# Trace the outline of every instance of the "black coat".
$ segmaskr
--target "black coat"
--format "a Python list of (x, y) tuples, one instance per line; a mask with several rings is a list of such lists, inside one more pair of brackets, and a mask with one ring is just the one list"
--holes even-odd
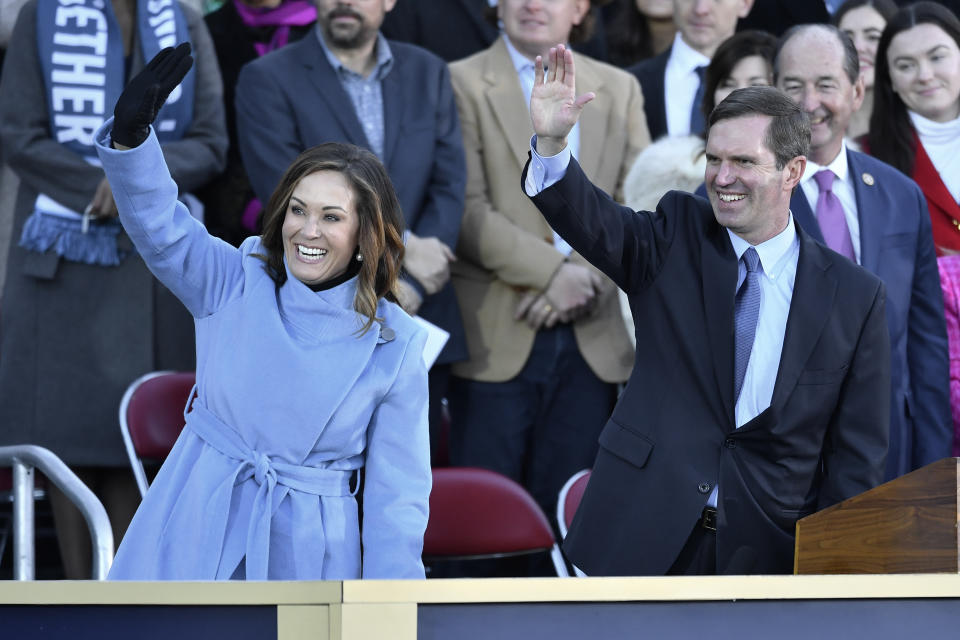
[(631, 377), (599, 439), (600, 448), (589, 485), (563, 546), (570, 559), (589, 575), (655, 575), (667, 572), (690, 534), (713, 487), (718, 483), (717, 573), (788, 573), (792, 571), (795, 521), (801, 517), (869, 489), (881, 481), (888, 441), (890, 356), (885, 316), (885, 289), (878, 278), (822, 246), (798, 228), (800, 252), (780, 363), (770, 407), (737, 430), (734, 415), (734, 294), (737, 278), (737, 259), (726, 229), (718, 224), (707, 201), (685, 193), (668, 192), (654, 213), (633, 211), (614, 202), (590, 184), (573, 160), (564, 178), (532, 199), (556, 231), (628, 294), (636, 328), (637, 356)]
[(655, 140), (667, 134), (667, 121), (665, 101), (665, 88), (664, 79), (666, 67), (672, 47), (659, 54), (626, 69), (631, 73), (636, 76), (640, 83), (644, 101), (644, 109), (651, 140)]

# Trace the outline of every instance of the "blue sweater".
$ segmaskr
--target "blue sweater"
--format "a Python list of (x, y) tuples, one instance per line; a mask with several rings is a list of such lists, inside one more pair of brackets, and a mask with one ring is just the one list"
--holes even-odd
[[(357, 333), (364, 320), (353, 308), (357, 278), (317, 293), (290, 275), (278, 290), (256, 254), (267, 254), (258, 237), (250, 237), (237, 249), (209, 235), (177, 199), (177, 187), (169, 176), (154, 133), (137, 148), (122, 152), (110, 148), (111, 119), (96, 134), (98, 152), (113, 190), (123, 226), (152, 272), (180, 299), (196, 319), (197, 397), (182, 433), (147, 494), (118, 551), (109, 578), (134, 580), (288, 579), (423, 578), (421, 555), (431, 482), (427, 422), (427, 372), (421, 356), (425, 335), (397, 305), (381, 300), (376, 314), (384, 320), (362, 336)], [(350, 477), (359, 468), (364, 469), (362, 550), (356, 499), (350, 493)]]

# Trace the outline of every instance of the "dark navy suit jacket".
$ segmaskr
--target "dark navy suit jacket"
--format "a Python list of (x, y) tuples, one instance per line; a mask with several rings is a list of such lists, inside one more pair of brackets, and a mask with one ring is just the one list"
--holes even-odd
[[(949, 362), (942, 296), (928, 210), (923, 194), (914, 182), (890, 166), (866, 154), (847, 150), (849, 173), (853, 181), (860, 226), (861, 266), (880, 277), (886, 285), (887, 295), (886, 312), (891, 344), (891, 392), (890, 439), (885, 480), (889, 480), (925, 465), (951, 455), (953, 435), (949, 398)], [(824, 241), (818, 222), (802, 190), (798, 188), (791, 199), (791, 210), (798, 225), (819, 242)], [(707, 195), (702, 186), (698, 194)]]
[(640, 83), (644, 101), (644, 109), (651, 140), (655, 140), (667, 134), (667, 125), (665, 99), (665, 86), (664, 81), (666, 66), (673, 46), (658, 55), (643, 61), (627, 69), (636, 76)]
[[(457, 244), (464, 205), (466, 170), (460, 127), (447, 65), (439, 58), (419, 47), (393, 41), (389, 43), (395, 63), (382, 82), (384, 110), (384, 143), (383, 160), (401, 204), (407, 227), (418, 236), (436, 237), (452, 248)], [(301, 40), (255, 60), (241, 69), (236, 94), (236, 113), (240, 150), (246, 170), (257, 197), (265, 204), (286, 168), (302, 150), (324, 142), (346, 142), (371, 149), (351, 100), (328, 61), (315, 34), (310, 33)], [(437, 362), (451, 362), (468, 357), (461, 319), (452, 285), (448, 284), (436, 294), (425, 297), (419, 315), (450, 332), (451, 337)]]
[(717, 573), (791, 573), (793, 566), (795, 520), (874, 486), (882, 479), (888, 432), (889, 349), (884, 312), (884, 287), (878, 278), (818, 243), (797, 226), (800, 249), (790, 309), (770, 407), (737, 429), (734, 410), (734, 295), (737, 279), (737, 259), (726, 229), (717, 223), (708, 201), (675, 191), (665, 195), (655, 212), (635, 212), (617, 204), (588, 181), (574, 160), (561, 180), (532, 198), (547, 220), (570, 244), (628, 294), (637, 336), (636, 365), (599, 440), (600, 446), (589, 484), (564, 543), (569, 559), (589, 575), (645, 575), (666, 573), (690, 535), (714, 486), (718, 482)]

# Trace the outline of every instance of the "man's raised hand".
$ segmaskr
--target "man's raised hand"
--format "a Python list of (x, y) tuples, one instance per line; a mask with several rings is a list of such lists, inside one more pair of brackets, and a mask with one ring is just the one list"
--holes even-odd
[(537, 152), (545, 156), (553, 156), (566, 146), (566, 137), (578, 119), (585, 105), (596, 96), (592, 91), (576, 97), (574, 59), (571, 51), (561, 44), (550, 49), (547, 65), (548, 69), (545, 74), (542, 57), (538, 56), (535, 61), (535, 81), (531, 95), (530, 108), (531, 119), (537, 138)]

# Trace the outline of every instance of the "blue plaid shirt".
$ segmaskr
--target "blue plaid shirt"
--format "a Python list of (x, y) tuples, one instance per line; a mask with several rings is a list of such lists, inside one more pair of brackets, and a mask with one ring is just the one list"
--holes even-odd
[(316, 26), (315, 33), (328, 60), (335, 71), (342, 86), (352, 101), (356, 115), (362, 127), (370, 149), (382, 160), (384, 147), (384, 122), (382, 88), (382, 81), (393, 67), (393, 57), (386, 39), (378, 33), (375, 49), (377, 60), (375, 69), (366, 77), (346, 68), (325, 44), (320, 26)]

